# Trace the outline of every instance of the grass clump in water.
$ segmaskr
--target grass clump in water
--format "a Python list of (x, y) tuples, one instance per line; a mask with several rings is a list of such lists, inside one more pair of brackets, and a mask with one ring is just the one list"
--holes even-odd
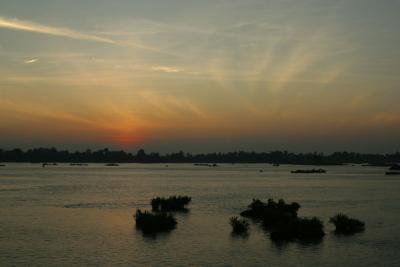
[(232, 233), (235, 234), (244, 234), (248, 233), (249, 227), (250, 227), (249, 223), (245, 220), (243, 219), (239, 219), (239, 218), (235, 216), (236, 217), (231, 217), (229, 221), (231, 226), (232, 226)]
[(298, 211), (301, 207), (297, 202), (290, 203), (290, 204), (281, 199), (277, 202), (272, 199), (269, 199), (266, 204), (258, 199), (253, 199), (252, 203), (247, 207), (249, 208), (241, 213), (242, 216), (262, 220), (262, 225), (265, 230), (270, 232), (270, 236), (272, 240), (276, 242), (297, 240), (300, 241), (316, 241), (321, 239), (325, 235), (323, 222), (316, 217), (310, 218), (298, 218)]
[(297, 212), (301, 206), (298, 203), (294, 202), (290, 204), (285, 203), (285, 201), (281, 199), (277, 202), (270, 198), (266, 204), (258, 199), (253, 199), (252, 203), (248, 207), (248, 209), (240, 213), (241, 216), (247, 217), (255, 219), (262, 219), (265, 227), (267, 228), (273, 225), (279, 221), (286, 219), (295, 218), (297, 217)]
[(141, 211), (139, 208), (134, 216), (136, 223), (136, 227), (146, 233), (168, 232), (176, 228), (177, 222), (175, 218), (171, 214), (163, 213), (152, 213), (148, 211)]
[(330, 222), (334, 224), (336, 229), (335, 228), (335, 233), (337, 234), (341, 234), (348, 235), (353, 234), (364, 231), (365, 229), (365, 223), (357, 219), (351, 218), (344, 214), (340, 213), (330, 218)]
[(293, 241), (291, 240), (308, 241), (319, 240), (325, 235), (324, 231), (324, 227), (322, 221), (316, 217), (311, 218), (287, 218), (275, 224), (271, 229), (270, 236), (273, 241), (281, 242), (282, 241)]
[(168, 198), (159, 198), (161, 197), (153, 198), (151, 201), (152, 210), (158, 212), (165, 212), (182, 211), (186, 211), (186, 210), (185, 206), (189, 204), (191, 201), (191, 197), (187, 196), (171, 196)]

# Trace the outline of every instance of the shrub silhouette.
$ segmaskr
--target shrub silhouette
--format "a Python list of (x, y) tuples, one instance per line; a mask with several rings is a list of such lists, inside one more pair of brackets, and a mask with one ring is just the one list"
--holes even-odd
[(171, 214), (163, 213), (153, 213), (146, 211), (142, 212), (139, 208), (134, 216), (137, 228), (141, 230), (145, 233), (149, 233), (166, 232), (175, 229), (177, 222), (175, 218)]
[(255, 219), (262, 219), (264, 227), (268, 228), (273, 225), (277, 222), (286, 218), (297, 218), (297, 212), (300, 207), (298, 203), (294, 202), (290, 204), (286, 204), (284, 200), (281, 199), (277, 202), (270, 198), (266, 204), (258, 199), (253, 199), (252, 203), (248, 207), (248, 209), (240, 213), (241, 216), (247, 217)]
[(316, 217), (312, 217), (314, 218), (298, 218), (297, 221), (297, 235), (296, 237), (301, 240), (306, 240), (319, 239), (323, 237), (325, 235), (323, 222), (318, 218)]
[(191, 197), (187, 196), (171, 196), (168, 198), (159, 198), (161, 197), (153, 198), (151, 201), (152, 210), (157, 212), (161, 211), (162, 212), (183, 211), (186, 211), (185, 206), (191, 202)]
[(270, 236), (273, 241), (286, 241), (297, 240), (301, 241), (318, 240), (322, 238), (325, 234), (323, 230), (324, 227), (322, 221), (316, 217), (310, 218), (296, 218), (292, 217), (290, 218), (286, 218), (280, 221), (273, 226), (272, 225)]
[(277, 223), (273, 226), (267, 226), (269, 227), (264, 229), (268, 230), (269, 229), (271, 230), (270, 234), (270, 238), (274, 241), (278, 242), (285, 241), (293, 241), (296, 235), (296, 218), (284, 218), (286, 219), (282, 219)]
[(247, 221), (243, 219), (239, 219), (239, 218), (235, 216), (230, 218), (230, 224), (232, 227), (232, 233), (237, 234), (243, 234), (248, 232), (250, 226), (248, 222)]
[(340, 213), (330, 218), (330, 222), (334, 224), (336, 228), (335, 231), (336, 234), (343, 234), (348, 235), (364, 231), (365, 229), (365, 223), (361, 221), (356, 219), (350, 218), (347, 215)]
[(273, 241), (293, 241), (291, 240), (308, 241), (319, 240), (325, 235), (322, 221), (316, 217), (310, 218), (299, 218), (297, 214), (300, 207), (298, 203), (294, 202), (289, 204), (282, 199), (276, 202), (272, 199), (269, 199), (266, 204), (258, 199), (253, 199), (252, 203), (247, 207), (249, 208), (241, 213), (242, 216), (262, 220), (262, 225), (265, 230), (270, 232), (270, 236)]

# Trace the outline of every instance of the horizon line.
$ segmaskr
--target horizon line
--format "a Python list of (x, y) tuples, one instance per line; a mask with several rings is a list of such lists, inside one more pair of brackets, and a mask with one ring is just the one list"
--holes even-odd
[(279, 149), (259, 151), (242, 149), (227, 151), (221, 151), (199, 152), (191, 152), (180, 150), (170, 152), (166, 152), (162, 153), (157, 151), (152, 151), (141, 148), (135, 150), (117, 149), (111, 149), (107, 147), (95, 149), (88, 148), (84, 149), (61, 149), (54, 147), (41, 147), (27, 148), (25, 149), (16, 147), (11, 149), (5, 149), (0, 147), (0, 152), (19, 150), (25, 153), (31, 150), (55, 150), (59, 152), (77, 153), (75, 152), (83, 153), (88, 151), (95, 152), (104, 151), (106, 150), (110, 152), (123, 152), (127, 154), (137, 153), (142, 150), (147, 154), (145, 155), (158, 154), (161, 156), (166, 155), (178, 154), (182, 153), (185, 155), (202, 155), (217, 154), (244, 153), (250, 153), (261, 154), (279, 152), (286, 154), (292, 154), (296, 155), (307, 154), (315, 154), (319, 155), (328, 156), (339, 153), (343, 153), (363, 155), (393, 155), (400, 154), (400, 151), (392, 152), (381, 153), (363, 152), (359, 152), (347, 150), (340, 150), (332, 152), (313, 151), (301, 152), (295, 152), (288, 150), (279, 150)]

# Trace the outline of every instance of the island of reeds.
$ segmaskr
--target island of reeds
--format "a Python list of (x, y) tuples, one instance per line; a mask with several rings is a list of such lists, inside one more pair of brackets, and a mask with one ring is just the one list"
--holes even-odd
[[(326, 234), (324, 230), (324, 226), (323, 221), (316, 217), (299, 217), (298, 212), (301, 206), (298, 202), (287, 203), (282, 199), (275, 201), (269, 198), (266, 203), (258, 199), (253, 199), (246, 209), (240, 213), (240, 216), (248, 218), (260, 223), (262, 228), (269, 233), (270, 239), (275, 242), (282, 242), (299, 241), (303, 242), (316, 241), (320, 242)], [(145, 234), (155, 234), (161, 232), (168, 232), (176, 228), (178, 223), (173, 213), (187, 210), (186, 206), (191, 202), (192, 197), (177, 195), (179, 196), (161, 197), (156, 197), (150, 200), (152, 211), (144, 211), (137, 209), (134, 217), (136, 224), (136, 228), (140, 230)], [(365, 223), (357, 219), (352, 218), (342, 213), (340, 213), (330, 218), (329, 222), (335, 225), (335, 234), (340, 235), (350, 235), (364, 231), (365, 227)], [(250, 221), (234, 216), (229, 219), (232, 235), (248, 235), (250, 230)]]
[(171, 196), (167, 198), (161, 197), (157, 197), (153, 198), (150, 202), (151, 208), (152, 206), (152, 211), (143, 211), (139, 209), (135, 213), (134, 217), (136, 224), (136, 228), (143, 231), (143, 233), (148, 234), (153, 234), (161, 232), (168, 232), (176, 228), (177, 222), (176, 217), (171, 213), (176, 212), (188, 211), (186, 207), (191, 201), (191, 197), (187, 196)]

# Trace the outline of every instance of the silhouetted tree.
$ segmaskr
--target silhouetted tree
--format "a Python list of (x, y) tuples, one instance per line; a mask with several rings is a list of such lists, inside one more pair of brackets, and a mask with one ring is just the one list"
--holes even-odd
[(119, 162), (161, 163), (260, 163), (285, 164), (322, 165), (331, 165), (349, 163), (366, 163), (370, 165), (385, 166), (390, 166), (400, 162), (400, 153), (388, 154), (362, 154), (351, 152), (336, 152), (330, 155), (325, 155), (321, 153), (303, 153), (295, 154), (287, 151), (255, 152), (238, 151), (223, 153), (193, 154), (185, 153), (183, 151), (162, 155), (158, 153), (152, 153), (148, 154), (141, 148), (135, 155), (122, 151), (114, 151), (106, 148), (96, 151), (87, 150), (83, 152), (76, 151), (74, 152), (64, 151), (59, 151), (55, 148), (40, 148), (30, 149), (26, 151), (17, 148), (10, 150), (0, 149), (0, 162), (100, 162), (104, 163)]

